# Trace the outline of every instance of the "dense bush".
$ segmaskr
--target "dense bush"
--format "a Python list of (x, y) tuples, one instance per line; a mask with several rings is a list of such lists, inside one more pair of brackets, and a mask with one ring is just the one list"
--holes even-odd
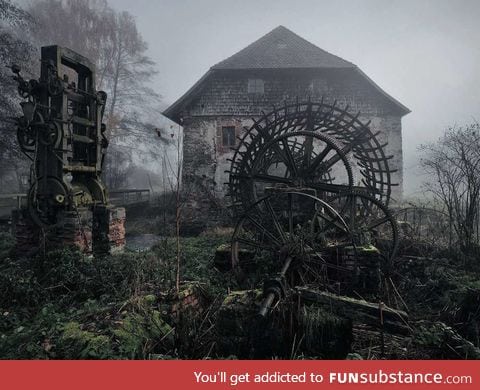
[[(0, 240), (0, 358), (64, 358), (68, 359), (103, 358), (141, 358), (178, 356), (179, 351), (185, 350), (180, 344), (192, 341), (180, 339), (177, 330), (181, 328), (183, 336), (193, 337), (195, 322), (187, 319), (182, 325), (170, 314), (169, 307), (176, 300), (174, 267), (176, 252), (173, 239), (167, 239), (148, 251), (139, 253), (131, 252), (100, 258), (89, 257), (73, 249), (58, 250), (30, 259), (15, 259), (8, 256), (13, 243), (9, 235), (3, 235)], [(226, 238), (210, 237), (182, 239), (182, 279), (201, 283), (203, 292), (209, 297), (226, 292), (224, 276), (212, 267), (215, 247)]]

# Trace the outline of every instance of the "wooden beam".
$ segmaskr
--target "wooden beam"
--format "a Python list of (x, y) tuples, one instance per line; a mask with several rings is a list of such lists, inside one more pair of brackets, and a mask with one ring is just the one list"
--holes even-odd
[(373, 303), (345, 296), (340, 296), (324, 291), (313, 290), (306, 287), (296, 287), (295, 290), (300, 299), (306, 304), (314, 304), (323, 306), (328, 310), (339, 316), (345, 317), (357, 323), (365, 323), (382, 329), (381, 318), (383, 318), (383, 330), (393, 333), (408, 334), (411, 329), (408, 324), (408, 315), (406, 312), (388, 307), (384, 304), (377, 303)]

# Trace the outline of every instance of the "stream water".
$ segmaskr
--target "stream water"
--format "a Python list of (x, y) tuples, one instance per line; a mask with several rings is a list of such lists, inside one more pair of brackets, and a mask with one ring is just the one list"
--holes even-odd
[(154, 234), (141, 234), (137, 235), (127, 235), (126, 240), (126, 247), (131, 250), (138, 251), (144, 251), (149, 249), (156, 244), (162, 240), (162, 236)]

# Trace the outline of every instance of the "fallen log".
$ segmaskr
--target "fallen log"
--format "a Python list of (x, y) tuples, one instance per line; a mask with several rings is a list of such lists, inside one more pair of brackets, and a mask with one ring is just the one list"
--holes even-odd
[(313, 290), (307, 287), (296, 287), (295, 290), (302, 303), (320, 305), (337, 315), (350, 319), (355, 323), (363, 323), (371, 325), (391, 333), (408, 334), (411, 330), (408, 324), (408, 314), (403, 311), (391, 308), (381, 303), (373, 303), (345, 296), (340, 296), (324, 291)]

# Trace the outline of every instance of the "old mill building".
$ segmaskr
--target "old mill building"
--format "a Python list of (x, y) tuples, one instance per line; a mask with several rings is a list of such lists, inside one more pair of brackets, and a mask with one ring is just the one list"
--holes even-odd
[(279, 26), (242, 50), (214, 66), (182, 96), (163, 113), (168, 117), (184, 127), (184, 177), (210, 182), (215, 195), (222, 197), (225, 193), (225, 184), (228, 180), (229, 159), (233, 153), (231, 149), (237, 145), (239, 136), (264, 112), (272, 111), (272, 107), (282, 106), (285, 101), (304, 100), (334, 102), (354, 113), (359, 112), (361, 121), (370, 122), (371, 132), (378, 132), (382, 142), (387, 141), (386, 152), (393, 157), (389, 161), (389, 166), (395, 170), (391, 181), (398, 184), (392, 192), (392, 199), (400, 199), (402, 194), (402, 117), (411, 111), (385, 92), (354, 64), (319, 48), (283, 26)]

